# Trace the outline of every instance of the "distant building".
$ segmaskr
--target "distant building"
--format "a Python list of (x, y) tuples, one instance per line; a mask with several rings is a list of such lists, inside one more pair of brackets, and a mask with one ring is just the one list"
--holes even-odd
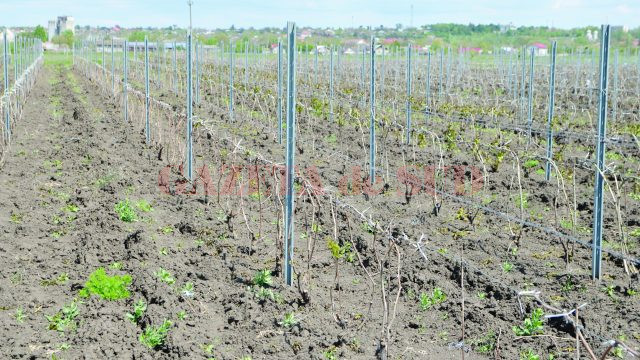
[(54, 20), (49, 20), (48, 23), (48, 41), (52, 41), (53, 38), (56, 34), (56, 21)]
[(534, 50), (535, 54), (539, 56), (546, 56), (548, 53), (547, 45), (539, 42), (537, 42), (531, 45), (531, 46)]
[(73, 17), (69, 16), (58, 16), (57, 20), (50, 20), (48, 23), (48, 40), (51, 41), (53, 37), (61, 34), (68, 30), (72, 31), (75, 35), (75, 21)]

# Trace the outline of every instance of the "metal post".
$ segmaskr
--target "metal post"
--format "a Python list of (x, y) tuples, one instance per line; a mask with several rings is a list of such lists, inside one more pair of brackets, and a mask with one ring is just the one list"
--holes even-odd
[(411, 44), (409, 43), (407, 47), (407, 68), (406, 72), (407, 80), (406, 78), (407, 86), (407, 90), (406, 111), (406, 144), (410, 144), (411, 132), (411, 87), (412, 83), (411, 74)]
[[(10, 141), (11, 135), (10, 120), (10, 116), (9, 95), (9, 86), (8, 63), (8, 57), (7, 36), (6, 29), (3, 35), (4, 53), (3, 59), (4, 73), (4, 92), (5, 100), (3, 103), (5, 106), (5, 124), (6, 142)], [(15, 48), (14, 51), (15, 54)]]
[(532, 133), (532, 127), (533, 105), (533, 92), (534, 70), (534, 47), (531, 47), (530, 54), (530, 67), (529, 82), (528, 105), (528, 142), (530, 145)]
[(375, 181), (375, 164), (376, 146), (375, 123), (375, 41), (373, 35), (371, 38), (371, 42), (370, 77), (370, 160), (369, 158), (370, 166), (370, 172), (369, 176), (370, 180), (370, 184), (373, 185)]
[(124, 113), (124, 120), (128, 122), (128, 109), (127, 88), (128, 84), (127, 83), (128, 79), (127, 78), (127, 67), (128, 49), (127, 40), (124, 40), (123, 47), (123, 91)]
[(146, 141), (148, 145), (150, 142), (150, 130), (149, 107), (150, 103), (149, 84), (149, 57), (148, 40), (146, 36), (144, 41), (145, 51), (145, 109), (145, 127)]
[(111, 41), (111, 63), (112, 91), (112, 95), (116, 96), (115, 95), (115, 66), (114, 47), (114, 40), (112, 36)]
[(173, 83), (174, 93), (178, 95), (178, 82), (177, 61), (177, 46), (175, 40), (173, 43)]
[(195, 82), (195, 103), (198, 104), (200, 103), (200, 54), (199, 45), (197, 41), (197, 39), (194, 45), (195, 53), (195, 73), (196, 77)]
[(609, 58), (610, 30), (610, 25), (603, 25), (601, 29), (600, 64), (599, 92), (598, 123), (598, 136), (596, 162), (597, 162), (594, 202), (593, 240), (592, 251), (592, 276), (594, 280), (601, 278), (602, 240), (603, 206), (603, 186), (604, 180), (602, 174), (604, 170), (605, 147), (607, 111), (608, 62)]
[(361, 72), (361, 78), (362, 98), (362, 105), (363, 109), (365, 107), (366, 99), (366, 95), (365, 72), (366, 52), (366, 47), (363, 46), (362, 51)]
[(248, 42), (245, 42), (245, 70), (244, 68), (245, 76), (245, 87), (248, 88), (249, 78), (248, 74), (249, 60), (249, 53)]
[(439, 99), (442, 100), (443, 92), (443, 64), (444, 58), (443, 60), (444, 54), (444, 50), (442, 47), (440, 50), (440, 64), (439, 87)]
[(193, 107), (192, 92), (193, 92), (192, 77), (192, 35), (190, 31), (187, 37), (187, 60), (186, 58), (187, 66), (187, 121), (186, 132), (187, 152), (186, 156), (187, 168), (187, 179), (191, 181), (193, 177), (192, 167), (193, 159), (192, 125)]
[(314, 66), (315, 84), (317, 84), (318, 80), (318, 47), (316, 43), (315, 47)]
[(431, 53), (429, 49), (427, 52), (427, 72), (426, 79), (425, 98), (426, 96), (425, 103), (426, 107), (425, 111), (426, 115), (426, 120), (430, 119), (429, 118), (430, 112), (430, 95), (431, 73)]
[(233, 107), (234, 97), (233, 93), (234, 71), (233, 72), (234, 65), (234, 55), (235, 49), (232, 42), (230, 44), (229, 64), (230, 68), (229, 89), (229, 108), (230, 120), (233, 121)]
[(614, 61), (613, 80), (612, 103), (612, 109), (611, 120), (615, 123), (617, 119), (618, 101), (618, 73), (619, 51), (620, 50), (616, 49), (614, 55)]
[(549, 109), (548, 113), (547, 136), (547, 159), (545, 171), (545, 180), (549, 181), (551, 169), (552, 149), (553, 140), (552, 135), (552, 122), (554, 110), (555, 90), (555, 77), (556, 55), (557, 44), (555, 40), (552, 44), (551, 57), (550, 75), (549, 86)]
[(282, 105), (283, 85), (282, 62), (282, 44), (280, 38), (278, 41), (278, 52), (277, 67), (278, 65), (277, 74), (277, 79), (278, 85), (277, 94), (277, 108), (278, 130), (278, 143), (281, 144), (282, 142), (283, 123), (282, 120)]
[(104, 38), (102, 38), (101, 41), (102, 59), (102, 64), (101, 64), (103, 72), (103, 82), (104, 80), (106, 85), (106, 74), (105, 55), (105, 51), (104, 42)]
[(520, 111), (521, 119), (524, 120), (524, 104), (526, 77), (526, 47), (522, 47), (522, 66), (521, 87), (520, 109)]
[(382, 49), (381, 73), (380, 89), (381, 97), (381, 101), (384, 101), (384, 94), (385, 74), (385, 55), (386, 51), (385, 49), (384, 42), (381, 47)]
[(288, 25), (288, 47), (287, 100), (287, 137), (286, 160), (286, 196), (285, 229), (284, 247), (285, 271), (284, 270), (285, 280), (287, 285), (292, 285), (292, 262), (294, 243), (294, 222), (293, 218), (294, 212), (294, 193), (293, 189), (294, 185), (295, 141), (296, 90), (295, 73), (295, 48), (296, 28), (295, 23), (291, 22)]
[(332, 123), (334, 116), (333, 106), (334, 90), (334, 82), (333, 49), (334, 51), (333, 46), (330, 46), (330, 52), (329, 73), (329, 87), (330, 95), (329, 93), (330, 113), (330, 119)]

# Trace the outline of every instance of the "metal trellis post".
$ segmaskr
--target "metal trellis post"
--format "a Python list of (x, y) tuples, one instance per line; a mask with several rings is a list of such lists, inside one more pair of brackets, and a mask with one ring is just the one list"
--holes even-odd
[(610, 26), (603, 24), (601, 32), (600, 61), (599, 96), (598, 119), (598, 136), (596, 162), (597, 164), (594, 203), (593, 239), (592, 252), (592, 276), (594, 280), (601, 278), (602, 241), (603, 205), (603, 187), (604, 181), (603, 177), (605, 152), (605, 146), (607, 111), (608, 61), (609, 60)]
[(149, 107), (150, 103), (149, 84), (149, 57), (148, 40), (145, 36), (144, 47), (145, 45), (145, 127), (146, 143), (149, 144), (150, 142), (150, 130)]
[(548, 182), (550, 178), (551, 166), (553, 140), (552, 133), (552, 122), (554, 110), (555, 90), (555, 76), (556, 56), (557, 44), (555, 41), (552, 43), (551, 58), (550, 72), (549, 87), (549, 106), (548, 113), (547, 136), (547, 160), (545, 170), (545, 178)]
[(291, 22), (288, 25), (288, 51), (287, 94), (287, 137), (286, 160), (286, 198), (285, 221), (284, 255), (285, 263), (285, 280), (287, 285), (292, 285), (292, 261), (294, 245), (294, 222), (293, 218), (294, 212), (294, 186), (295, 140), (296, 91), (295, 72), (295, 48), (296, 28), (295, 23)]

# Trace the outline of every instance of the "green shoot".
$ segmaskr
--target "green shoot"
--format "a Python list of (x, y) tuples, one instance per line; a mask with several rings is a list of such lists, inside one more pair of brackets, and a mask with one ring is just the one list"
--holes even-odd
[(447, 295), (439, 288), (435, 288), (430, 296), (425, 293), (421, 293), (420, 298), (420, 306), (422, 310), (427, 310), (436, 305), (446, 301)]
[(144, 345), (152, 349), (157, 347), (163, 345), (165, 341), (171, 326), (172, 326), (172, 322), (168, 320), (164, 320), (163, 324), (157, 327), (150, 326), (145, 329), (143, 333), (139, 337), (139, 341)]
[(147, 305), (143, 299), (140, 299), (139, 301), (134, 304), (134, 309), (133, 313), (126, 313), (126, 318), (132, 322), (137, 324), (140, 319), (141, 319), (145, 312), (147, 308)]
[(111, 276), (107, 275), (104, 268), (99, 268), (89, 275), (89, 280), (85, 283), (85, 287), (80, 291), (79, 295), (82, 297), (88, 297), (93, 294), (97, 295), (106, 300), (116, 300), (128, 298), (130, 294), (127, 288), (131, 283), (132, 279), (130, 275), (117, 275)]
[(533, 312), (530, 317), (525, 319), (522, 326), (514, 326), (513, 330), (516, 336), (528, 336), (535, 335), (543, 333), (543, 316), (544, 314), (542, 309), (536, 308)]

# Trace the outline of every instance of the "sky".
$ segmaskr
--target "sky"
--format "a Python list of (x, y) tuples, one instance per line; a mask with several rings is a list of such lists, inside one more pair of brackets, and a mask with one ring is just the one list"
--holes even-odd
[[(299, 27), (308, 26), (316, 27), (385, 26), (392, 27), (399, 23), (414, 26), (443, 22), (485, 24), (492, 23), (522, 25), (537, 25), (567, 28), (604, 24), (625, 25), (631, 28), (640, 27), (640, 0), (223, 0), (193, 0), (193, 27), (210, 29), (234, 27), (284, 27), (287, 21), (295, 21)], [(0, 26), (34, 26), (40, 24), (46, 27), (47, 21), (61, 15), (74, 16), (77, 25), (140, 27), (188, 26), (189, 18), (187, 0), (0, 0)], [(411, 10), (413, 3), (413, 18)]]

